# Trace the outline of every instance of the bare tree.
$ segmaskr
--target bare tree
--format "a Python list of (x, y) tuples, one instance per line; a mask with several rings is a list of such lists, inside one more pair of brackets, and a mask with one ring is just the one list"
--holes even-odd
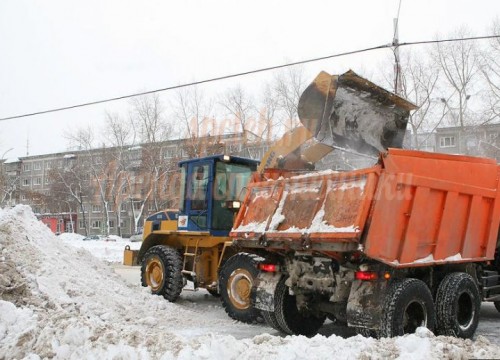
[(273, 134), (276, 127), (276, 118), (278, 111), (279, 105), (279, 101), (271, 83), (266, 83), (263, 88), (260, 100), (259, 113), (258, 119), (254, 127), (250, 129), (255, 134), (269, 142), (273, 138)]
[(239, 85), (235, 87), (228, 89), (223, 95), (219, 103), (225, 111), (227, 116), (228, 116), (236, 121), (243, 132), (247, 130), (248, 123), (255, 120), (255, 108), (253, 98)]
[(199, 140), (208, 137), (214, 130), (211, 125), (213, 125), (212, 119), (213, 101), (206, 99), (202, 91), (197, 87), (189, 87), (191, 88), (181, 89), (177, 92), (174, 100), (172, 103), (173, 112), (172, 116), (177, 123), (184, 126), (186, 141), (185, 147), (189, 157), (197, 157), (205, 155), (208, 144)]
[(68, 157), (65, 159), (60, 159), (60, 165), (56, 163), (49, 172), (50, 185), (49, 188), (50, 197), (55, 204), (67, 204), (69, 208), (79, 208), (83, 218), (82, 223), (84, 226), (85, 235), (89, 235), (89, 226), (86, 218), (89, 209), (85, 207), (85, 199), (90, 199), (92, 195), (92, 190), (90, 178), (88, 171), (88, 167), (84, 159), (74, 157), (72, 158)]
[[(489, 90), (485, 98), (487, 105), (486, 118), (483, 123), (490, 122), (500, 118), (500, 37), (497, 37), (490, 40), (488, 45), (482, 53), (482, 63), (481, 70), (487, 86)], [(500, 19), (497, 18), (493, 23), (491, 27), (491, 32), (495, 34), (500, 34)]]
[[(116, 114), (106, 113), (106, 129), (105, 133), (112, 147), (109, 154), (110, 160), (108, 164), (107, 174), (109, 179), (107, 195), (114, 213), (116, 222), (117, 234), (122, 237), (122, 231), (121, 227), (122, 221), (122, 213), (121, 211), (122, 205), (126, 200), (127, 172), (134, 168), (134, 162), (138, 160), (134, 158), (135, 152), (140, 151), (140, 147), (134, 146), (133, 142), (135, 138), (135, 128), (131, 122), (124, 121)], [(145, 104), (141, 101), (140, 105), (143, 109)]]
[(305, 77), (303, 67), (293, 66), (295, 67), (289, 67), (277, 73), (274, 79), (274, 91), (277, 97), (280, 110), (283, 112), (285, 118), (281, 119), (286, 131), (295, 128), (298, 124), (298, 117), (297, 110), (299, 99), (307, 84)]
[(172, 134), (172, 129), (170, 125), (166, 120), (164, 116), (164, 108), (158, 94), (154, 94), (136, 97), (131, 100), (132, 110), (130, 114), (132, 120), (135, 125), (140, 138), (140, 142), (145, 143), (155, 143), (169, 139)]
[(18, 175), (13, 176), (9, 176), (5, 170), (5, 165), (2, 160), (0, 164), (0, 205), (2, 206), (9, 205), (13, 205), (13, 198), (18, 189), (18, 184), (20, 180)]
[[(469, 124), (472, 116), (469, 112), (470, 108), (469, 103), (471, 96), (475, 95), (475, 87), (477, 82), (480, 69), (477, 44), (471, 41), (458, 41), (449, 43), (437, 43), (433, 53), (433, 57), (439, 65), (444, 76), (443, 79), (447, 89), (443, 89), (447, 95), (441, 97), (446, 100), (446, 104), (454, 118), (455, 123), (462, 128)], [(468, 29), (462, 27), (451, 36), (456, 37), (466, 37), (471, 35)]]
[(413, 136), (412, 147), (416, 149), (421, 149), (422, 143), (429, 139), (418, 135), (424, 133), (430, 134), (440, 125), (446, 117), (449, 111), (446, 105), (448, 100), (440, 97), (439, 86), (439, 82), (441, 78), (441, 68), (430, 63), (426, 59), (421, 56), (409, 53), (404, 60), (400, 70), (401, 74), (400, 95), (416, 104), (418, 108), (410, 114), (408, 122)]
[(102, 205), (104, 218), (104, 225), (102, 229), (108, 236), (110, 232), (110, 212), (112, 211), (109, 199), (109, 190), (113, 183), (113, 174), (117, 165), (113, 158), (113, 151), (103, 146), (97, 150), (94, 145), (95, 138), (93, 129), (89, 127), (77, 129), (75, 133), (68, 135), (69, 139), (76, 143), (81, 150), (80, 154), (84, 157), (88, 165), (88, 171), (91, 175), (92, 181), (95, 189), (97, 193), (97, 197)]

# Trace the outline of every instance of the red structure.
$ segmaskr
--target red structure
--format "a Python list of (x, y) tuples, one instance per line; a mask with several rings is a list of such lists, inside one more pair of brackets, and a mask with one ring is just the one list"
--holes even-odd
[(77, 221), (77, 213), (60, 213), (58, 214), (40, 214), (36, 216), (41, 222), (45, 224), (50, 228), (53, 233), (58, 234), (65, 232), (73, 232), (76, 227)]

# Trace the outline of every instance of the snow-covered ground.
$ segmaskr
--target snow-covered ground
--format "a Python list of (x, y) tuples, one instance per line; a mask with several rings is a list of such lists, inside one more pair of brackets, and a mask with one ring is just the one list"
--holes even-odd
[[(151, 294), (134, 282), (138, 277), (136, 268), (127, 269), (108, 261), (121, 261), (125, 240), (119, 239), (115, 242), (83, 241), (74, 236), (54, 236), (46, 226), (37, 221), (29, 207), (19, 206), (12, 209), (0, 210), (0, 359), (194, 359), (359, 359), (399, 358), (403, 359), (466, 358), (500, 358), (500, 347), (498, 343), (500, 314), (490, 305), (483, 306), (480, 327), (474, 340), (464, 340), (448, 337), (436, 337), (425, 329), (421, 329), (415, 334), (398, 338), (377, 340), (354, 335), (345, 329), (327, 323), (320, 335), (310, 338), (299, 336), (280, 336), (276, 331), (261, 324), (249, 325), (236, 322), (227, 317), (216, 299), (203, 291), (193, 292), (184, 291), (179, 301), (173, 304)], [(135, 248), (140, 244), (132, 243)]]

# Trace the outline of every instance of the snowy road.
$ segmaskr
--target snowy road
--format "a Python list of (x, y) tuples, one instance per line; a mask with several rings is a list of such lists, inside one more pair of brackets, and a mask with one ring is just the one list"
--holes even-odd
[[(219, 299), (215, 298), (202, 289), (198, 291), (183, 291), (180, 298), (176, 304), (194, 311), (200, 311), (200, 313), (208, 313), (215, 318), (226, 318), (226, 314), (220, 305)], [(476, 338), (481, 335), (485, 337), (491, 342), (500, 346), (500, 314), (496, 309), (492, 303), (483, 303), (481, 309), (480, 322), (475, 337)], [(113, 267), (116, 273), (123, 277), (130, 285), (140, 285), (140, 269), (137, 265), (133, 267), (116, 264)], [(337, 326), (332, 323), (327, 321), (319, 333), (325, 336), (335, 335), (347, 338), (355, 335), (353, 330)], [(278, 336), (282, 336), (279, 332), (262, 324), (253, 325), (253, 329), (246, 330), (234, 336), (239, 339), (248, 338), (264, 333), (264, 332)]]

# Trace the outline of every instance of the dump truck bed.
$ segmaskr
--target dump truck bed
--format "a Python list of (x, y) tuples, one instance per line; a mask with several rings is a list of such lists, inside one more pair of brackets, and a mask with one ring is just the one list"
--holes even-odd
[(361, 250), (369, 257), (395, 267), (422, 266), (432, 264), (453, 262), (483, 261), (493, 258), (497, 241), (500, 214), (499, 191), (499, 169), (495, 161), (488, 159), (391, 149), (381, 156), (380, 164), (367, 169), (339, 173), (331, 171), (312, 173), (301, 175), (282, 174), (279, 178), (252, 182), (231, 234), (236, 241), (245, 246), (282, 250), (290, 249), (319, 251), (324, 253)]

